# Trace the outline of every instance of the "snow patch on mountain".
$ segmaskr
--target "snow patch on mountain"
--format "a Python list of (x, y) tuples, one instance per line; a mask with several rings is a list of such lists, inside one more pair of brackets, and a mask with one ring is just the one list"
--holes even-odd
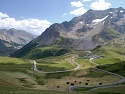
[(121, 13), (125, 11), (121, 10), (120, 13), (121, 11)]
[(109, 15), (101, 19), (96, 19), (92, 21), (92, 22), (96, 23), (104, 21)]
[(83, 22), (80, 22), (80, 24), (83, 24)]

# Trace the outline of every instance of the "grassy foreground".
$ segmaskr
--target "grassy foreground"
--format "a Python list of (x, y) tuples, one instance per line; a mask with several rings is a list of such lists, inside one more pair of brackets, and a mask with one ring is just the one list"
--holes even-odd
[[(92, 69), (96, 66), (87, 60), (89, 59), (79, 58), (75, 60), (75, 61), (79, 63), (81, 65), (79, 69), (75, 71), (63, 73), (45, 74), (38, 72), (32, 71), (33, 65), (28, 59), (22, 59), (6, 57), (0, 57), (0, 94), (71, 94), (68, 90), (68, 89), (71, 85), (80, 86), (96, 86), (100, 84), (100, 83), (105, 84), (106, 84), (118, 81), (122, 79), (114, 75), (110, 75), (106, 73)], [(33, 52), (38, 51), (46, 52), (46, 50), (53, 53), (53, 55), (45, 58), (40, 58), (36, 59), (38, 57), (35, 57), (35, 58), (38, 64), (38, 68), (41, 70), (46, 71), (53, 71), (69, 69), (76, 67), (72, 62), (72, 55), (78, 55), (82, 57), (86, 54), (82, 51), (78, 51), (71, 53), (66, 54), (64, 50), (56, 48), (54, 51), (53, 47), (46, 47), (44, 48), (35, 49), (31, 52), (29, 50), (29, 54), (25, 55), (28, 57), (32, 57), (32, 52), (34, 53), (33, 55), (34, 57), (36, 53)], [(120, 74), (121, 75), (125, 76), (125, 64), (123, 56), (125, 55), (124, 50), (124, 49), (112, 47), (113, 46), (104, 46), (106, 47), (101, 47), (93, 51), (94, 54), (98, 54), (104, 57), (105, 58), (94, 59), (93, 61), (99, 64), (99, 68), (105, 70)], [(120, 86), (116, 88), (115, 87), (98, 89), (94, 91), (90, 92), (85, 92), (87, 91), (91, 89), (92, 88), (79, 88), (75, 90), (78, 92), (72, 92), (75, 94), (124, 94), (124, 90), (125, 86)], [(54, 55), (60, 52), (61, 50), (62, 54), (58, 56)], [(123, 82), (122, 85), (124, 85)]]
[[(32, 66), (28, 60), (19, 59), (15, 58), (4, 57), (0, 57), (0, 94), (70, 94), (70, 92), (68, 91), (60, 91), (57, 87), (56, 85), (55, 88), (56, 86), (56, 90), (45, 90), (48, 89), (43, 87), (45, 83), (46, 83), (44, 78), (46, 77), (46, 79), (59, 79), (58, 76), (59, 78), (59, 74), (56, 75), (56, 74), (49, 74), (45, 76), (44, 74), (35, 72), (32, 69), (31, 71), (31, 66)], [(63, 73), (60, 75), (60, 79), (62, 77), (64, 77), (70, 74), (71, 73)], [(78, 93), (80, 94), (90, 94), (92, 93), (80, 92), (82, 93)], [(77, 94), (77, 93), (73, 93), (76, 94)], [(55, 75), (55, 77), (53, 76)]]

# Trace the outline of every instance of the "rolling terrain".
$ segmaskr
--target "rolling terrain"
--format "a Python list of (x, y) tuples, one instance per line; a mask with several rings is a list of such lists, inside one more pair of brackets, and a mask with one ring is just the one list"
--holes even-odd
[(80, 16), (74, 18), (70, 21), (68, 22), (66, 21), (59, 24), (60, 23), (56, 23), (52, 25), (48, 28), (39, 36), (26, 45), (24, 47), (13, 54), (11, 55), (14, 57), (23, 57), (28, 54), (30, 54), (31, 50), (41, 47), (53, 45), (57, 47), (58, 48), (70, 49), (77, 50), (91, 50), (97, 47), (98, 46), (102, 46), (106, 45), (111, 42), (113, 42), (113, 45), (122, 46), (124, 47), (125, 39), (124, 25), (125, 23), (125, 9), (121, 8), (112, 8), (105, 10), (101, 11), (95, 10), (89, 10), (84, 14)]
[[(20, 94), (25, 93), (29, 94), (36, 93), (40, 94), (41, 91), (44, 94), (48, 93), (51, 94), (56, 94), (63, 93), (70, 94), (69, 90), (68, 90), (70, 86), (78, 86), (78, 87), (82, 86), (87, 87), (85, 88), (80, 88), (74, 89), (76, 94), (110, 94), (114, 93), (124, 94), (124, 86), (125, 88), (124, 82), (117, 84), (111, 85), (110, 87), (100, 88), (94, 90), (89, 92), (88, 91), (99, 86), (100, 84), (104, 84), (102, 85), (118, 82), (123, 79), (122, 78), (116, 75), (109, 74), (102, 71), (96, 70), (95, 69), (96, 67), (100, 69), (115, 73), (120, 75), (125, 76), (125, 71), (124, 69), (125, 61), (123, 57), (124, 51), (125, 53), (124, 48), (118, 48), (109, 44), (109, 45), (104, 46), (94, 49), (91, 54), (94, 54), (99, 55), (104, 57), (102, 58), (97, 58), (93, 60), (92, 61), (98, 64), (99, 64), (99, 66), (95, 65), (88, 60), (88, 58), (84, 57), (82, 57), (89, 53), (87, 52), (89, 51), (78, 51), (70, 50), (66, 53), (59, 56), (50, 56), (42, 58), (36, 59), (34, 60), (37, 62), (37, 66), (38, 70), (43, 71), (50, 72), (49, 73), (45, 73), (33, 70), (34, 66), (33, 62), (26, 59), (21, 59), (6, 57), (1, 57), (0, 67), (1, 77), (0, 76), (1, 80), (0, 86), (1, 85), (0, 91), (2, 94), (6, 94), (11, 91), (15, 94)], [(72, 69), (77, 66), (72, 63), (72, 59), (77, 55), (79, 56), (75, 61), (81, 66), (76, 70), (59, 73), (55, 71), (61, 70), (62, 71), (68, 69)], [(50, 48), (53, 48), (54, 46), (50, 47), (46, 47), (42, 48), (45, 50), (45, 49), (50, 51)], [(116, 86), (118, 91), (114, 91), (114, 88), (116, 88)], [(86, 86), (90, 86), (93, 88), (87, 88), (88, 87)], [(120, 54), (119, 50), (123, 51)], [(6, 87), (7, 88), (9, 89), (5, 91)], [(18, 92), (16, 92), (16, 89), (18, 89)], [(56, 73), (51, 73), (52, 72), (54, 72)]]
[(22, 30), (17, 30), (13, 28), (8, 30), (4, 29), (0, 29), (0, 55), (9, 55), (21, 48), (28, 43), (33, 39), (37, 37), (38, 36), (34, 35)]
[(90, 10), (81, 16), (73, 18), (72, 20), (68, 22), (56, 23), (52, 25), (48, 28), (42, 34), (14, 53), (9, 57), (0, 57), (0, 93), (3, 94), (45, 94), (69, 94), (72, 92), (75, 94), (124, 94), (125, 90), (125, 60), (125, 34), (124, 30), (125, 18), (125, 9), (121, 8), (113, 8), (106, 10), (102, 11)]

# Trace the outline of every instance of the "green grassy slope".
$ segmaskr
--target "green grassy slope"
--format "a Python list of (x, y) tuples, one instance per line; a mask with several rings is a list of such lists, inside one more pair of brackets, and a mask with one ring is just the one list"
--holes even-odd
[[(52, 56), (60, 56), (64, 54), (69, 52), (69, 50), (67, 49), (59, 48), (55, 46), (47, 46), (35, 47), (34, 49), (34, 45), (36, 44), (31, 44), (31, 47), (29, 47), (30, 45), (23, 46), (25, 47), (19, 50), (10, 56), (15, 57), (20, 57), (30, 59), (37, 59), (44, 58)], [(32, 47), (33, 45), (33, 49)]]
[(114, 39), (112, 38), (117, 38), (122, 35), (122, 34), (115, 30), (109, 26), (107, 27), (102, 31), (104, 32), (101, 32), (101, 35), (103, 39), (108, 41)]
[[(36, 72), (32, 70), (31, 71), (32, 64), (26, 60), (14, 58), (6, 57), (0, 57), (0, 94), (70, 94), (70, 91), (69, 93), (68, 89), (65, 91), (60, 91), (57, 87), (57, 85), (53, 86), (55, 89), (52, 91), (53, 90), (45, 90), (48, 88), (43, 88), (47, 86), (43, 84), (49, 83), (48, 82), (50, 79), (50, 81), (54, 79), (55, 79), (54, 83), (53, 84), (55, 83), (56, 79), (59, 79), (61, 80), (62, 77), (64, 77), (68, 76), (72, 74), (71, 72), (66, 73), (62, 73), (48, 74), (46, 75), (42, 73)], [(90, 93), (82, 92), (78, 94), (92, 94)], [(51, 81), (50, 83), (52, 84)], [(54, 91), (55, 90), (56, 88), (56, 91)], [(73, 93), (76, 94), (78, 93)], [(66, 87), (67, 89), (67, 86)]]
[(25, 55), (34, 48), (37, 44), (38, 43), (30, 42), (22, 48), (17, 51), (10, 56), (13, 57), (18, 57), (16, 58), (23, 57)]
[(104, 56), (104, 58), (94, 59), (93, 61), (99, 64), (100, 65), (99, 68), (113, 72), (120, 74), (124, 76), (125, 76), (124, 72), (125, 74), (125, 49), (124, 48), (119, 46), (120, 47), (110, 44), (108, 44), (108, 45), (95, 50), (94, 53), (97, 54)]
[[(112, 43), (107, 44), (109, 45), (104, 46), (100, 47), (102, 46), (95, 48), (96, 49), (92, 50), (93, 54), (96, 54), (101, 56), (103, 57), (95, 59), (92, 61), (96, 63), (100, 65), (97, 67), (103, 70), (106, 70), (111, 72), (119, 74), (123, 76), (125, 76), (125, 50), (123, 46), (114, 45), (113, 41)], [(124, 90), (125, 84), (125, 82), (122, 83), (118, 85), (117, 86), (119, 87), (114, 87), (108, 88), (98, 89), (94, 91), (90, 91), (93, 93), (100, 94), (124, 94), (125, 90)], [(85, 75), (81, 75), (84, 77), (95, 77), (93, 78), (99, 77), (101, 78), (106, 75), (106, 74), (102, 72), (102, 73), (98, 71), (92, 70), (91, 70), (91, 66), (89, 66), (90, 68), (90, 70), (86, 71), (89, 72)], [(77, 59), (76, 61), (81, 63), (82, 65), (86, 66), (88, 62), (85, 59), (81, 58)], [(78, 91), (77, 92), (90, 90), (92, 88), (78, 88), (74, 90)], [(106, 77), (108, 78), (104, 78), (106, 79), (101, 82), (105, 83), (103, 81), (111, 79), (112, 79), (112, 80), (117, 78), (110, 77), (112, 78), (108, 77)], [(124, 86), (118, 86), (120, 85), (124, 85)], [(84, 62), (86, 61), (86, 63)]]
[[(71, 86), (71, 82), (72, 84), (80, 86), (80, 85), (85, 86), (87, 86), (84, 84), (88, 83), (88, 85), (93, 86), (99, 85), (100, 81), (101, 82), (105, 84), (117, 81), (118, 81), (122, 78), (117, 77), (114, 75), (110, 75), (106, 73), (98, 71), (92, 68), (96, 66), (91, 63), (90, 63), (88, 59), (80, 58), (76, 59), (75, 61), (79, 63), (81, 66), (78, 70), (71, 72), (64, 73), (44, 74), (40, 72), (36, 72), (31, 69), (32, 67), (33, 69), (33, 63), (32, 63), (25, 59), (14, 58), (6, 57), (0, 57), (0, 94), (65, 94), (71, 94), (68, 91), (69, 86)], [(76, 67), (75, 65), (71, 63), (72, 59), (72, 57), (78, 55), (82, 57), (85, 55), (85, 52), (79, 51), (73, 51), (61, 48), (58, 48), (54, 46), (48, 46), (50, 47), (43, 46), (45, 47), (41, 47), (33, 48), (27, 52), (24, 56), (21, 57), (26, 58), (36, 59), (38, 65), (38, 69), (45, 71), (53, 71), (69, 69)], [(106, 46), (100, 47), (94, 50), (93, 51), (94, 54), (98, 54), (102, 56), (103, 56), (103, 58), (95, 59), (93, 61), (99, 64), (99, 68), (120, 74), (124, 76), (125, 76), (125, 59), (123, 58), (125, 54), (125, 49), (120, 47), (115, 46), (111, 44), (109, 44)], [(117, 94), (124, 94), (123, 91), (124, 93), (123, 87), (119, 87), (116, 89), (120, 91), (115, 92), (113, 89), (115, 88), (109, 89), (111, 90), (105, 89), (104, 90), (100, 89), (95, 91), (89, 92), (85, 92), (89, 89), (88, 88), (81, 90), (83, 89), (81, 89), (76, 92), (73, 93), (76, 94), (112, 94), (112, 92)], [(69, 84), (66, 83), (69, 82)]]
[(105, 88), (101, 88), (94, 91), (93, 92), (93, 93), (100, 94), (124, 94), (125, 92), (125, 86), (118, 86), (120, 87), (115, 87)]

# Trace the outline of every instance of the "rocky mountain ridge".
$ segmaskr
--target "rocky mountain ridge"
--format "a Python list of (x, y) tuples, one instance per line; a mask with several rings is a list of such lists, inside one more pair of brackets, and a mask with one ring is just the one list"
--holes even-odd
[[(42, 45), (48, 45), (56, 43), (56, 45), (61, 46), (72, 48), (78, 50), (83, 50), (92, 49), (96, 47), (98, 45), (102, 45), (106, 43), (107, 41), (105, 40), (110, 40), (117, 36), (117, 35), (124, 34), (125, 32), (125, 9), (121, 8), (112, 8), (107, 10), (101, 11), (94, 10), (90, 10), (81, 16), (73, 18), (72, 20), (68, 22), (66, 21), (60, 24), (56, 23), (52, 25), (48, 28), (46, 29), (44, 33), (43, 33), (37, 38), (34, 41), (35, 43), (36, 41), (39, 46)], [(109, 35), (107, 34), (111, 32), (107, 32), (110, 31), (113, 33)], [(114, 33), (115, 33), (113, 37), (112, 34)]]
[(12, 28), (8, 30), (4, 29), (0, 29), (0, 55), (9, 55), (9, 54), (14, 52), (22, 47), (32, 40), (38, 36), (29, 33), (23, 30), (17, 30), (13, 28)]
[(117, 40), (120, 41), (118, 40), (122, 41), (122, 45), (123, 44), (125, 43), (125, 9), (124, 9), (121, 7), (117, 8), (112, 8), (105, 10), (89, 10), (84, 14), (78, 17), (73, 18), (72, 20), (68, 22), (66, 21), (59, 24), (60, 23), (56, 23), (52, 25), (48, 28), (39, 36), (32, 41), (23, 48), (17, 52), (16, 51), (16, 55), (17, 55), (21, 53), (22, 55), (23, 51), (26, 51), (25, 48), (28, 49), (27, 47), (33, 48), (36, 47), (43, 46), (56, 45), (57, 47), (68, 48), (76, 50), (91, 50), (101, 45), (102, 46), (108, 44), (108, 43), (113, 41), (116, 45), (121, 42), (117, 42)]

